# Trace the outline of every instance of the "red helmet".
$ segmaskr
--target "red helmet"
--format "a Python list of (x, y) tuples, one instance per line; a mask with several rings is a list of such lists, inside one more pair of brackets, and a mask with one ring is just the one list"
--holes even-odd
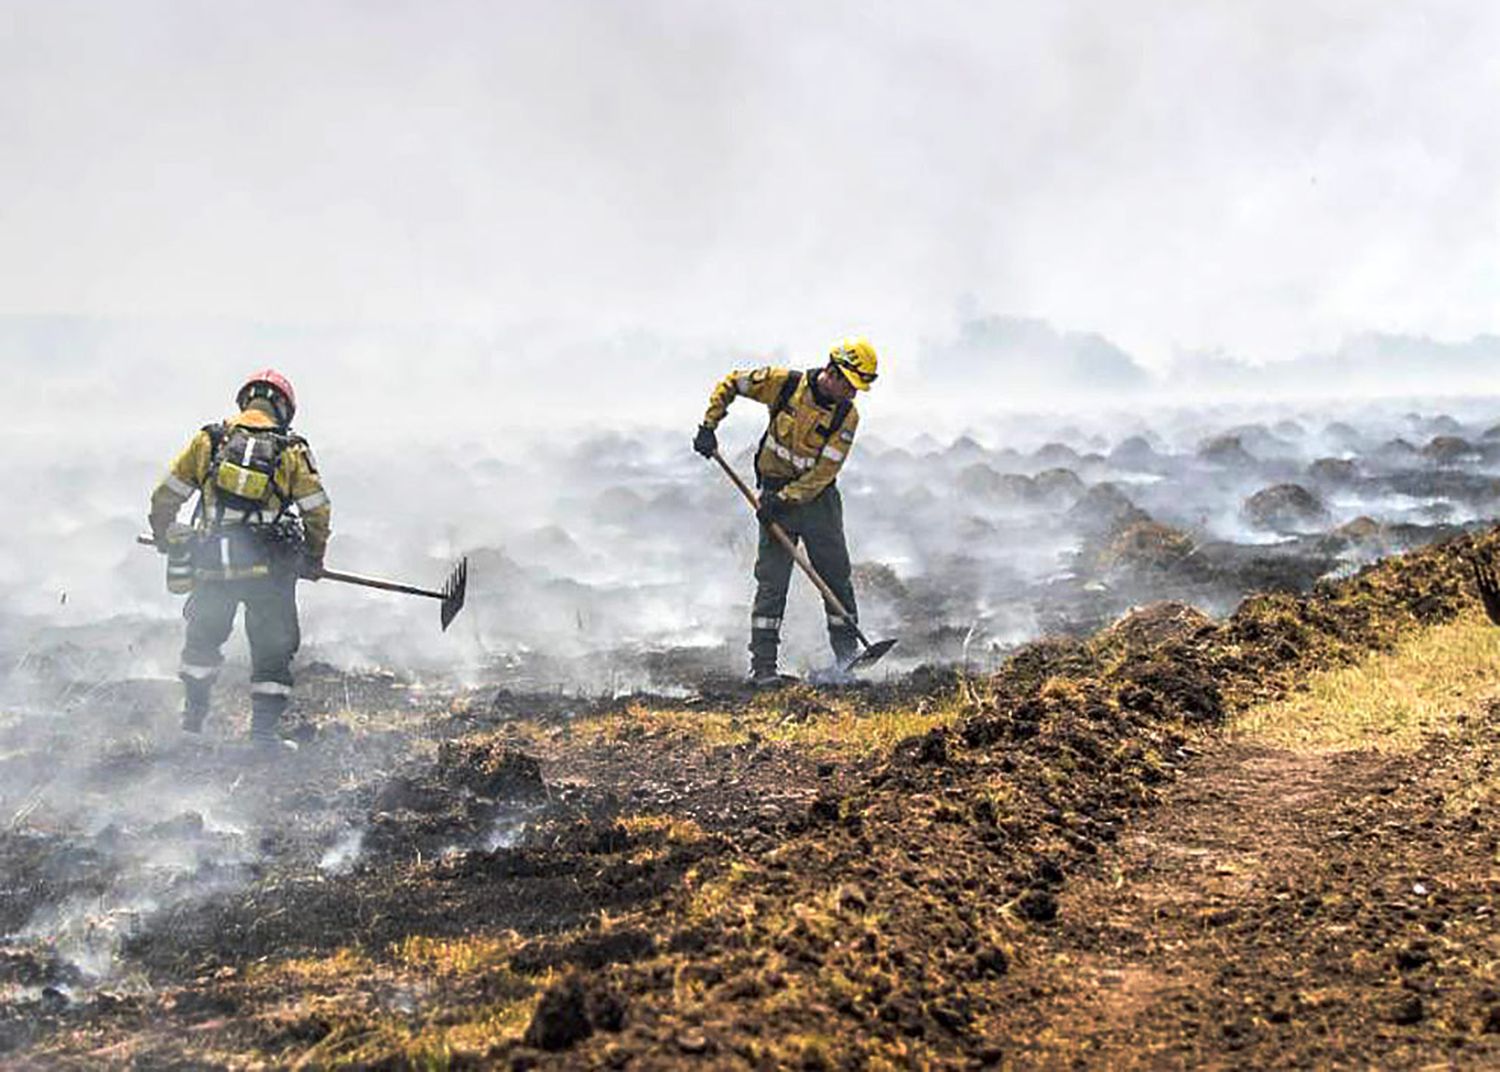
[(239, 390), (236, 397), (237, 404), (243, 409), (255, 398), (265, 398), (270, 402), (281, 424), (289, 424), (296, 411), (296, 398), (292, 383), (282, 374), (271, 367), (256, 372), (249, 376)]

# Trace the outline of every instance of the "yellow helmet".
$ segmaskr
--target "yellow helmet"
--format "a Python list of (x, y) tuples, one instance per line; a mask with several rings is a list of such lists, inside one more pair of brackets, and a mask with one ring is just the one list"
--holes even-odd
[(829, 359), (858, 391), (867, 391), (877, 378), (877, 356), (874, 348), (865, 336), (847, 336), (834, 343), (830, 350)]

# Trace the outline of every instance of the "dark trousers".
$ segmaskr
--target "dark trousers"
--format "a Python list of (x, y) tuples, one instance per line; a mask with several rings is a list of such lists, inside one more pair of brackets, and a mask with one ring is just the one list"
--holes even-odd
[(223, 661), (221, 648), (230, 635), (239, 606), (245, 605), (245, 626), (251, 653), (251, 693), (257, 723), (275, 725), (287, 703), (293, 681), (291, 662), (300, 645), (300, 631), (295, 593), (296, 573), (278, 570), (268, 577), (225, 581), (199, 579), (185, 606), (186, 638), (182, 654), (181, 675), (186, 687), (189, 713), (207, 711), (209, 691)]
[[(803, 545), (816, 571), (853, 616), (858, 613), (851, 575), (851, 566), (843, 528), (842, 500), (836, 485), (831, 485), (811, 501), (791, 508), (780, 521), (789, 536)], [(752, 670), (763, 672), (776, 669), (781, 626), (794, 561), (789, 551), (762, 525), (754, 574), (757, 584), (752, 613), (751, 644)], [(843, 661), (858, 651), (858, 641), (853, 631), (827, 607), (829, 640), (836, 658)], [(766, 490), (777, 489), (778, 485), (768, 483)]]

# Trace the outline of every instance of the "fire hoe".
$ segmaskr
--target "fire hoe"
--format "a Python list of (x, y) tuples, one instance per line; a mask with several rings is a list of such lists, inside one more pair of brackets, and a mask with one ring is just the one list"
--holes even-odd
[[(467, 556), (454, 567), (441, 590), (431, 590), (385, 579), (327, 569), (321, 571), (318, 578), (359, 586), (419, 596), (441, 600), (440, 619), (442, 628), (445, 632), (464, 605), (467, 585)], [(142, 534), (137, 536), (137, 543), (154, 547), (154, 541), (151, 536)]]
[[(840, 665), (839, 669), (846, 672), (871, 666), (878, 661), (896, 645), (897, 639), (887, 639), (872, 644), (860, 630), (855, 619), (848, 611), (833, 591), (816, 571), (806, 553), (777, 522), (772, 521), (768, 525), (770, 532), (786, 549), (822, 595), (827, 605), (854, 633), (864, 650)], [(716, 449), (712, 456), (748, 502), (753, 510), (759, 510), (758, 497)]]

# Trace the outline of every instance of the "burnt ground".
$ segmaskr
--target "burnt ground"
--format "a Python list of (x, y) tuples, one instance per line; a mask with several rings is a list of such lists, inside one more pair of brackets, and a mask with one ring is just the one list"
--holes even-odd
[(1065, 891), (1049, 946), (1056, 969), (1037, 975), (1038, 992), (1016, 1019), (1034, 1041), (1014, 1055), (1018, 1066), (1127, 1068), (1206, 1067), (1485, 1068), (1500, 1065), (1500, 877), (1494, 816), (1470, 794), (1477, 779), (1493, 778), (1500, 753), (1500, 711), (1491, 707), (1461, 716), (1453, 736), (1434, 740), (1413, 756), (1391, 757), (1372, 752), (1304, 754), (1246, 744), (1229, 744), (1206, 755), (1094, 872)]
[[(980, 682), (937, 676), (889, 690), (609, 702), (586, 710), (510, 696), (440, 695), (377, 682), (353, 714), (312, 705), (301, 752), (265, 763), (226, 746), (194, 751), (133, 730), (85, 763), (84, 802), (105, 769), (114, 795), (162, 794), (162, 808), (90, 827), (58, 800), (5, 806), (0, 841), (10, 936), (0, 958), (0, 1065), (208, 1067), (1068, 1067), (1486, 1066), (1495, 1063), (1495, 824), (1469, 791), (1496, 761), (1495, 715), (1483, 711), (1415, 757), (1285, 755), (1220, 736), (1230, 713), (1294, 687), (1310, 670), (1347, 663), (1455, 616), (1467, 602), (1466, 539), (1393, 560), (1310, 593), (1254, 598), (1223, 623), (1173, 604), (1149, 608), (1092, 639), (1041, 642)], [(162, 771), (247, 794), (238, 828), (169, 802)], [(81, 902), (68, 925), (114, 931), (109, 963), (81, 962), (36, 913)], [(64, 762), (67, 738), (23, 736), (8, 728), (6, 761), (22, 744)], [(360, 836), (346, 863), (327, 864), (351, 830)]]

